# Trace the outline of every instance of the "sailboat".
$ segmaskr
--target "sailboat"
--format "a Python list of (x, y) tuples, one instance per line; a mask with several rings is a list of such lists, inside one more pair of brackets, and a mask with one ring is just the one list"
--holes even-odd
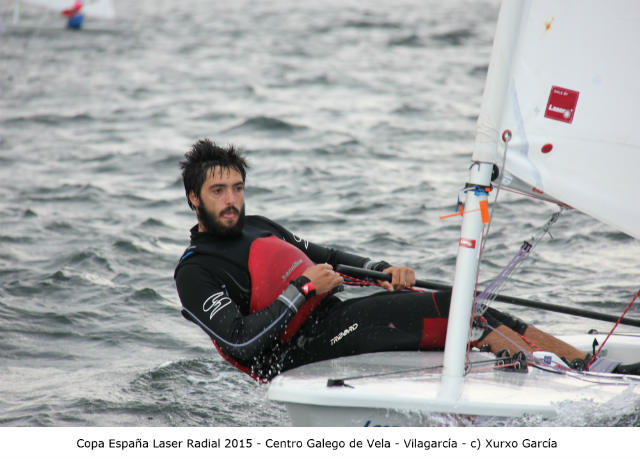
[[(21, 23), (22, 8), (22, 4), (30, 4), (59, 14), (75, 5), (73, 0), (14, 0), (14, 5), (12, 22), (13, 28), (20, 25), (29, 26)], [(81, 12), (89, 18), (110, 19), (115, 18), (115, 9), (112, 0), (84, 0), (80, 3), (82, 4)]]
[[(445, 348), (443, 352), (402, 352), (367, 354), (319, 362), (285, 372), (270, 382), (268, 398), (285, 404), (294, 426), (314, 426), (433, 425), (434, 416), (446, 416), (463, 423), (482, 418), (536, 416), (553, 418), (566, 403), (610, 404), (622, 397), (627, 405), (640, 406), (640, 377), (570, 370), (550, 359), (511, 362), (519, 371), (497, 370), (495, 355), (475, 350), (468, 352), (480, 251), (487, 212), (476, 211), (487, 207), (489, 190), (492, 185), (580, 211), (636, 239), (640, 237), (640, 208), (632, 201), (640, 163), (640, 130), (636, 125), (636, 111), (640, 103), (640, 86), (637, 82), (638, 61), (636, 47), (640, 40), (640, 3), (630, 0), (611, 3), (594, 0), (504, 0), (501, 5), (478, 123), (464, 205)], [(561, 338), (586, 352), (594, 351), (594, 337), (600, 343), (606, 340), (606, 356), (625, 363), (640, 360), (640, 336), (565, 335)]]

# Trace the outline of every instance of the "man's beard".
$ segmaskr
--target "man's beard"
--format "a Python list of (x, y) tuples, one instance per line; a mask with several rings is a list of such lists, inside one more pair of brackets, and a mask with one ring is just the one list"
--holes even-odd
[(208, 212), (202, 203), (197, 207), (199, 220), (207, 232), (218, 237), (236, 237), (242, 234), (245, 218), (245, 208), (244, 203), (240, 211), (233, 206), (223, 209), (220, 213), (220, 215), (228, 210), (232, 209), (238, 212), (239, 218), (235, 225), (228, 227), (221, 225), (219, 218), (212, 213)]

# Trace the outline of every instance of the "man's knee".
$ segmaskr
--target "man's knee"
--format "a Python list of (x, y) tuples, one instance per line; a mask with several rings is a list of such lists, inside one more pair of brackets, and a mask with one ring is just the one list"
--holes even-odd
[(508, 313), (501, 312), (493, 308), (489, 307), (483, 316), (484, 316), (491, 327), (497, 328), (501, 323), (521, 335), (523, 335), (528, 327), (528, 324), (516, 317)]

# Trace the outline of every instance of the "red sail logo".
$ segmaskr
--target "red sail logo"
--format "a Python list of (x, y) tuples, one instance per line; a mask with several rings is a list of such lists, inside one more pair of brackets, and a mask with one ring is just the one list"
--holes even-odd
[(579, 92), (556, 86), (552, 86), (545, 112), (545, 117), (551, 119), (568, 123), (572, 123), (575, 112), (579, 96)]

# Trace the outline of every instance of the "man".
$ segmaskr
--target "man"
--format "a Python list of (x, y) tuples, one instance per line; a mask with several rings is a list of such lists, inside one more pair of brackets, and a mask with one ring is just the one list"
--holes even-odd
[[(396, 350), (440, 349), (444, 346), (450, 297), (450, 292), (419, 293), (402, 290), (415, 284), (414, 270), (404, 266), (396, 266), (314, 244), (299, 237), (266, 217), (245, 215), (244, 195), (247, 163), (234, 147), (222, 148), (205, 139), (194, 144), (181, 164), (188, 205), (196, 212), (198, 224), (191, 229), (191, 242), (175, 270), (175, 279), (185, 317), (199, 325), (210, 337), (221, 355), (238, 368), (260, 381), (268, 381), (282, 371), (315, 361), (362, 353)], [(490, 308), (479, 321), (488, 324), (473, 344), (497, 353), (506, 349), (511, 353), (541, 349), (555, 353), (576, 367), (584, 366), (588, 355), (511, 316)], [(380, 282), (387, 292), (343, 301), (333, 294), (343, 286), (343, 277), (332, 269), (338, 264), (362, 267), (392, 274), (392, 282)]]
[(83, 5), (82, 1), (75, 1), (74, 5), (70, 8), (64, 10), (60, 13), (68, 19), (67, 24), (68, 29), (80, 30), (82, 26), (84, 18), (84, 14), (81, 12)]

